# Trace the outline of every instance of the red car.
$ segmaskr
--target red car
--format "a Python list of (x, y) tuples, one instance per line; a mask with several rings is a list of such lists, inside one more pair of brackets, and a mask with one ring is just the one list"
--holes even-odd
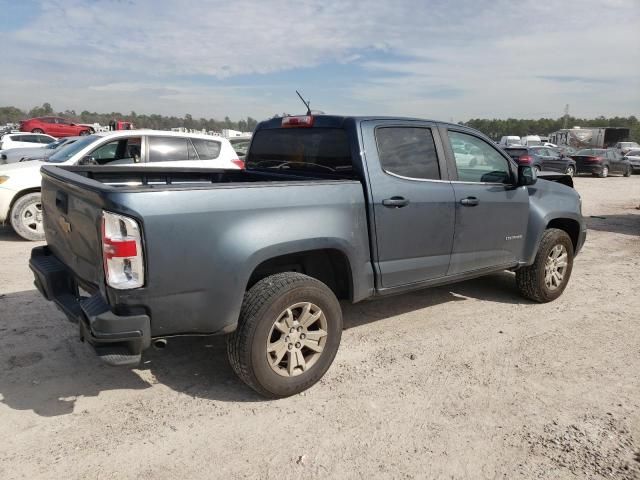
[(92, 133), (91, 127), (79, 125), (60, 117), (39, 117), (26, 120), (20, 122), (20, 131), (36, 133), (44, 133), (59, 138), (72, 136), (87, 135)]

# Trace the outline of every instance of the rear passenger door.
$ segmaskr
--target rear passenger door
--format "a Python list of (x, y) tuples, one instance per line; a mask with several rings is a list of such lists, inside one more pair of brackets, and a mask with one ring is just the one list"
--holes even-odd
[(375, 264), (381, 284), (377, 288), (391, 288), (443, 277), (447, 272), (452, 244), (454, 223), (454, 193), (447, 176), (442, 146), (434, 124), (427, 122), (368, 121), (361, 124), (370, 191), (370, 202), (373, 218), (372, 250), (375, 256)]
[[(521, 258), (527, 229), (529, 208), (529, 195), (526, 187), (515, 187), (515, 183), (517, 171), (515, 166), (488, 141), (471, 131), (443, 127), (442, 132), (449, 140), (443, 142), (446, 149), (452, 173), (452, 183), (455, 196), (455, 228), (452, 252), (448, 275), (455, 275), (516, 265)], [(476, 155), (476, 163), (471, 165), (452, 148), (452, 144), (464, 144), (467, 150), (474, 149), (480, 152)]]

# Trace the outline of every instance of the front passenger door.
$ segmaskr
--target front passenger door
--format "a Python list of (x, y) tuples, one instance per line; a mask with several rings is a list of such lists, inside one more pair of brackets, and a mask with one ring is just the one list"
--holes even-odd
[[(527, 187), (514, 187), (516, 179), (515, 166), (501, 153), (484, 139), (471, 132), (447, 129), (449, 142), (445, 142), (458, 178), (452, 181), (455, 197), (455, 226), (452, 253), (448, 275), (457, 275), (481, 270), (505, 268), (516, 265), (522, 256), (528, 221), (529, 199)], [(465, 144), (467, 150), (473, 149), (477, 151), (477, 163), (471, 166), (466, 159), (450, 147), (452, 143)]]

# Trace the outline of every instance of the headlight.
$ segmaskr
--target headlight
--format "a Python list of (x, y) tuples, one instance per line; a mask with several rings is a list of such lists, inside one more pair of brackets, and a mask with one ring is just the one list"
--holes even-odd
[(4, 176), (0, 175), (0, 184), (2, 184), (9, 180), (10, 177), (8, 176)]

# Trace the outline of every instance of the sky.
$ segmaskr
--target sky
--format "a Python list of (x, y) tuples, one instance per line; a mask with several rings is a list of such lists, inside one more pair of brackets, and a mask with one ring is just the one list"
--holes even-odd
[(223, 1), (197, 0), (0, 0), (0, 36), (2, 43), (0, 106), (14, 105), (25, 110), (49, 101), (55, 110), (153, 113), (222, 119), (267, 118), (277, 113), (305, 113), (294, 91), (299, 89), (315, 109), (334, 114), (357, 115), (400, 115), (459, 122), (474, 118), (560, 118), (567, 103), (573, 117), (640, 115), (640, 0), (367, 0), (251, 0)]

